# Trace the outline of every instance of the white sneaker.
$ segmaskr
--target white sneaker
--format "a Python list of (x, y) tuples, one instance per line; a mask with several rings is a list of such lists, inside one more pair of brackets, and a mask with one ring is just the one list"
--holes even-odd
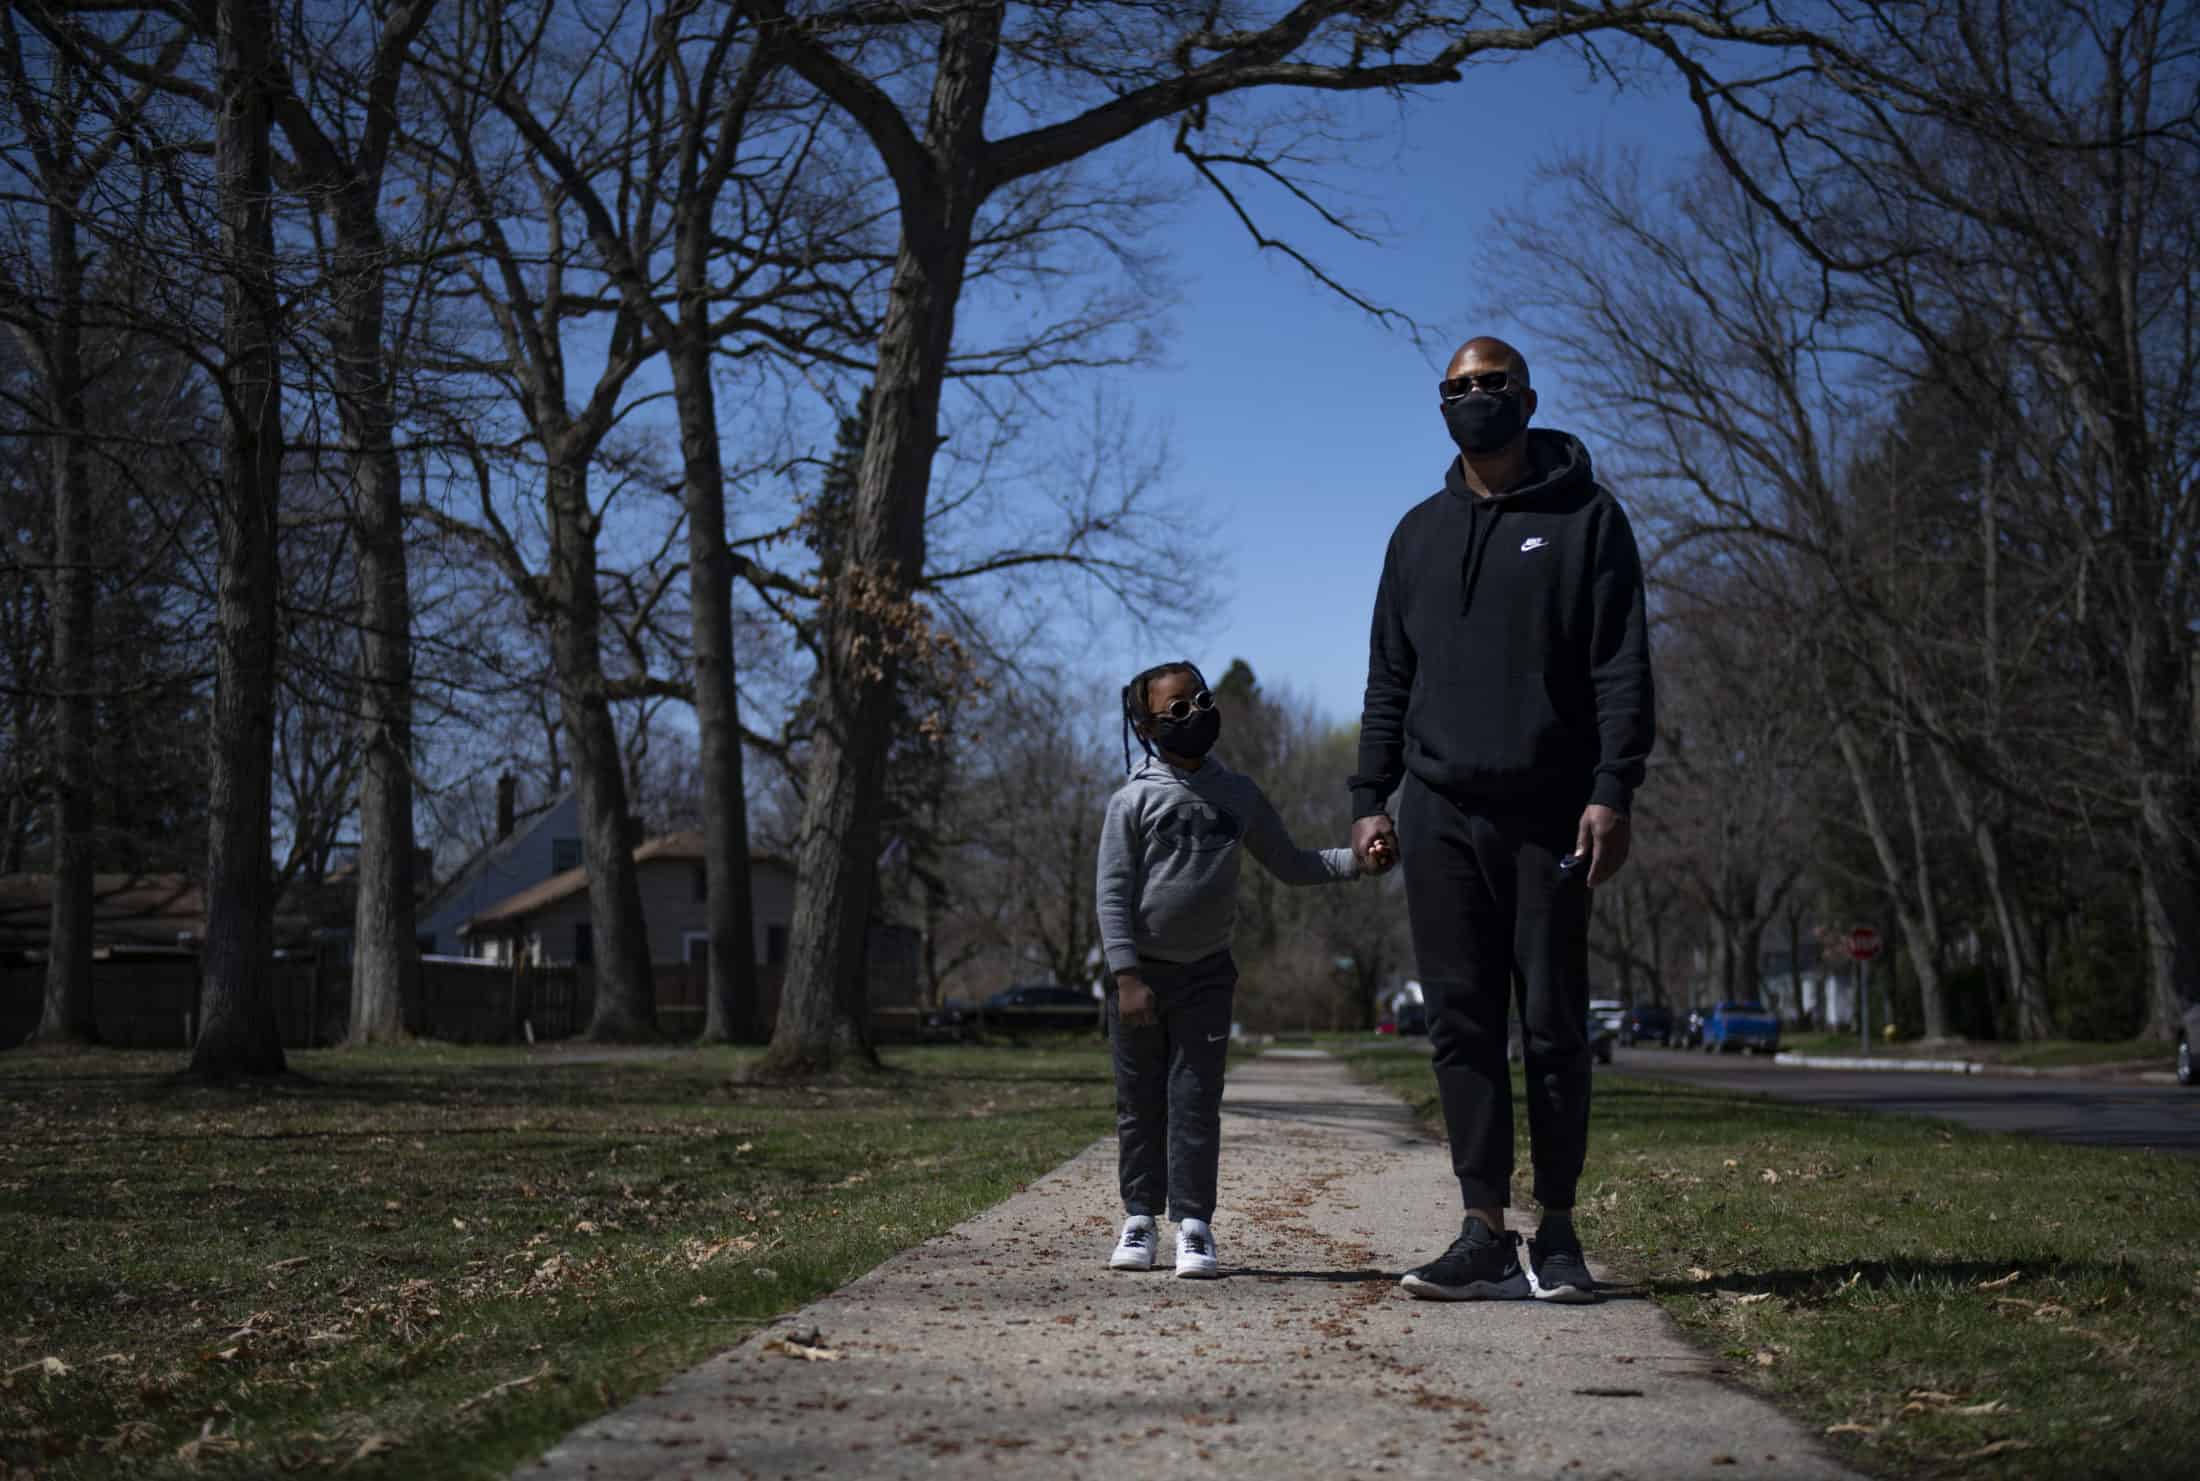
[(1212, 1279), (1218, 1275), (1218, 1263), (1215, 1243), (1211, 1231), (1204, 1221), (1188, 1220), (1180, 1224), (1176, 1245), (1175, 1273), (1178, 1278), (1193, 1279)]
[(1109, 1259), (1109, 1269), (1127, 1271), (1145, 1271), (1153, 1269), (1157, 1244), (1155, 1222), (1151, 1216), (1132, 1216), (1126, 1220), (1117, 1244)]

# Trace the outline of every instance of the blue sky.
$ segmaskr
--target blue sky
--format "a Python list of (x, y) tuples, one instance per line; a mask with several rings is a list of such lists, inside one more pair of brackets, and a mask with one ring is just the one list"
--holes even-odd
[[(1293, 236), (1342, 281), (1411, 314), (1432, 330), (1426, 350), (1329, 294), (1280, 253), (1260, 253), (1217, 196), (1200, 189), (1147, 244), (1167, 251), (1183, 295), (1162, 368), (1123, 378), (1143, 417), (1167, 427), (1175, 455), (1169, 491), (1219, 533), (1209, 551), (1220, 587), (1217, 620), (1176, 638), (1214, 677), (1231, 658), (1246, 658), (1266, 686), (1287, 686), (1337, 724), (1357, 723), (1368, 616), (1384, 547), (1397, 517), (1437, 486), (1452, 452), (1436, 408), (1434, 383), (1451, 346), (1474, 332), (1509, 333), (1504, 312), (1477, 283), (1476, 263), (1508, 248), (1490, 229), (1489, 213), (1527, 202), (1535, 169), (1565, 149), (1640, 150), (1648, 168), (1663, 169), (1692, 156), (1699, 143), (1692, 111), (1678, 89), (1634, 83), (1624, 93), (1591, 80), (1578, 56), (1547, 52), (1476, 69), (1465, 82), (1429, 92), (1403, 109), (1377, 99), (1357, 107), (1359, 124), (1384, 137), (1354, 150), (1356, 204), (1390, 224), (1381, 246), (1364, 246), (1308, 225)], [(1569, 411), (1568, 387), (1553, 361), (1537, 367), (1538, 424), (1581, 431), (1595, 453), (1594, 428)], [(1111, 632), (1091, 651), (1098, 678), (1117, 681), (1160, 657), (1151, 641)]]

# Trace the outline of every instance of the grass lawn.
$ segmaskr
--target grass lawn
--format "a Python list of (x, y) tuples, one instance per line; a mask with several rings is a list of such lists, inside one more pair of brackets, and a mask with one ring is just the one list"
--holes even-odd
[(0, 1476), (258, 1475), (339, 1467), (374, 1476), (501, 1476), (571, 1428), (1006, 1195), (1111, 1129), (1112, 1089), (1104, 1048), (1088, 1039), (1041, 1047), (892, 1049), (887, 1074), (805, 1091), (738, 1084), (745, 1051), (685, 1050), (587, 1063), (565, 1053), (424, 1046), (369, 1054), (296, 1053), (291, 1083), (219, 1092), (174, 1082), (181, 1056), (156, 1054), (0, 1055)]
[[(1577, 1217), (1591, 1252), (1643, 1282), (1650, 1296), (1729, 1363), (1732, 1374), (1804, 1417), (1857, 1466), (1888, 1476), (2139, 1477), (2200, 1475), (2200, 1181), (2200, 1160), (1983, 1134), (1937, 1122), (1836, 1111), (1599, 1073), (1588, 1172)], [(1437, 1125), (1432, 1082), (1422, 1056), (1337, 1046), (1360, 1075), (1391, 1087)], [(1529, 1200), (1524, 1117), (1516, 1205)]]
[[(2155, 1062), (2163, 1071), (2174, 1068), (2174, 1046), (2157, 1040), (2135, 1039), (2110, 1041), (2049, 1040), (2033, 1042), (1970, 1041), (1930, 1045), (1899, 1041), (1890, 1044), (1875, 1040), (1870, 1053), (1876, 1056), (1964, 1059), (2015, 1067), (2047, 1068)], [(1783, 1035), (1782, 1049), (1810, 1055), (1857, 1055), (1863, 1052), (1854, 1032)]]

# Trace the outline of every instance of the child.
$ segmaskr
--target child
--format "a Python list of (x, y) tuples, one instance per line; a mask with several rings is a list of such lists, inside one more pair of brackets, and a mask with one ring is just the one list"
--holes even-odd
[(1151, 1270), (1156, 1252), (1155, 1216), (1164, 1208), (1177, 1223), (1176, 1275), (1211, 1279), (1218, 1271), (1211, 1228), (1218, 1171), (1220, 1105), (1237, 973), (1230, 949), (1241, 844), (1285, 884), (1312, 885), (1355, 878), (1358, 871), (1351, 849), (1300, 850), (1257, 785), (1208, 756), (1220, 731), (1220, 711), (1196, 665), (1175, 661), (1142, 671), (1122, 692), (1126, 768), (1130, 767), (1129, 737), (1135, 732), (1147, 756), (1109, 803), (1099, 845), (1096, 899), (1101, 942), (1114, 983), (1106, 1002), (1117, 1090), (1120, 1188), (1127, 1219), (1108, 1264), (1115, 1270)]

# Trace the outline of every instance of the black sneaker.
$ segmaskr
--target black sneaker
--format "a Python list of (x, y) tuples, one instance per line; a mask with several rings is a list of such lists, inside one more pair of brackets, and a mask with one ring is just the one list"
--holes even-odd
[(1494, 1233), (1477, 1218), (1464, 1219), (1462, 1232), (1441, 1257), (1407, 1273), (1400, 1282), (1407, 1294), (1420, 1299), (1454, 1301), (1527, 1299), (1531, 1288), (1517, 1256), (1521, 1238), (1515, 1233)]
[(1596, 1283), (1589, 1271), (1576, 1234), (1569, 1223), (1547, 1233), (1540, 1229), (1528, 1245), (1530, 1273), (1536, 1299), (1563, 1304), (1587, 1304), (1598, 1300)]

